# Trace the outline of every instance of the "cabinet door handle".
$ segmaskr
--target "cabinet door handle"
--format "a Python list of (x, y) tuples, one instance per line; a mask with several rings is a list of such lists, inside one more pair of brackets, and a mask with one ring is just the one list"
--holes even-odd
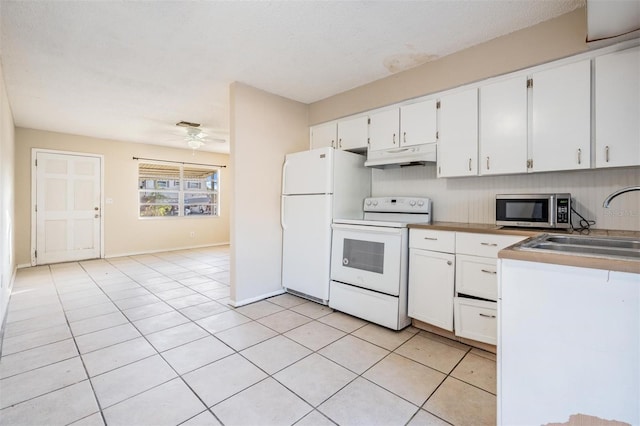
[(581, 164), (581, 149), (578, 149), (577, 153), (578, 155), (578, 164)]
[(484, 269), (481, 269), (481, 272), (491, 274), (497, 274), (497, 272), (496, 271), (492, 271)]
[(451, 266), (452, 265), (452, 261), (447, 261), (447, 265)]
[(438, 239), (434, 237), (424, 237), (425, 240), (430, 240), (437, 241)]
[(608, 164), (609, 160), (609, 146), (605, 146), (605, 160)]
[(484, 246), (497, 247), (497, 243), (491, 243), (481, 242), (480, 244)]
[(496, 315), (492, 315), (481, 313), (478, 314), (482, 317), (489, 318), (496, 318)]
[(393, 141), (393, 144), (396, 144), (396, 135), (394, 132), (393, 136), (393, 140), (392, 138)]
[(403, 143), (406, 143), (406, 132), (403, 132)]
[(488, 171), (490, 168), (490, 159), (488, 155), (486, 158), (486, 167)]
[(472, 160), (473, 159), (469, 158), (468, 166), (468, 170), (470, 171), (472, 170), (471, 166)]

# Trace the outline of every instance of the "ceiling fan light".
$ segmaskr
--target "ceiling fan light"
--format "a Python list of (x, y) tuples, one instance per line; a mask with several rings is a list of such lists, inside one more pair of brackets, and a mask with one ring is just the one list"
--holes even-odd
[(189, 139), (187, 142), (187, 145), (194, 150), (199, 148), (204, 144), (201, 141), (193, 139)]

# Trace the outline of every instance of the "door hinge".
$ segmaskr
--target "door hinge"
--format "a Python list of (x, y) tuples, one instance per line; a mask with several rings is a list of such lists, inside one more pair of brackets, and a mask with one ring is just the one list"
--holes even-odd
[(436, 140), (439, 140), (439, 131), (437, 131), (436, 134)]
[(527, 80), (527, 86), (525, 87), (529, 88), (532, 88), (533, 86), (533, 80), (534, 79), (530, 78), (528, 79)]
[(33, 206), (35, 207), (35, 212), (37, 212), (37, 205)]
[(369, 118), (368, 117), (367, 124), (371, 124), (371, 119)]
[(436, 103), (436, 108), (439, 109), (441, 108), (441, 103), (442, 102), (438, 101)]
[(34, 253), (34, 257), (37, 258), (37, 250), (35, 250)]
[(532, 159), (528, 159), (527, 162), (527, 169), (529, 169), (533, 168), (533, 161)]
[(367, 144), (370, 145), (370, 138), (367, 138)]
[(39, 166), (38, 165), (37, 158), (35, 161), (35, 167)]

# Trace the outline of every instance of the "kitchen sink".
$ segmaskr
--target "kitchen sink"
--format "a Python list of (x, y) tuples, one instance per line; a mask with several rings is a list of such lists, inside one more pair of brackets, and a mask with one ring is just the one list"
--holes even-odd
[(519, 248), (523, 250), (550, 252), (581, 256), (602, 257), (618, 259), (636, 260), (640, 260), (640, 240), (632, 238), (620, 237), (571, 236), (547, 234), (543, 234), (533, 239), (520, 244)]
[(640, 250), (640, 240), (629, 238), (578, 236), (551, 235), (544, 240), (551, 243), (575, 245), (591, 247), (619, 248)]

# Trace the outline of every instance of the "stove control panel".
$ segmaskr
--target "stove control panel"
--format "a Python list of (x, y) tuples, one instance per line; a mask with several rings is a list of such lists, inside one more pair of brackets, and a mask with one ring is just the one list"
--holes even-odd
[(372, 197), (364, 199), (364, 212), (379, 212), (402, 213), (431, 213), (431, 199), (419, 197)]

